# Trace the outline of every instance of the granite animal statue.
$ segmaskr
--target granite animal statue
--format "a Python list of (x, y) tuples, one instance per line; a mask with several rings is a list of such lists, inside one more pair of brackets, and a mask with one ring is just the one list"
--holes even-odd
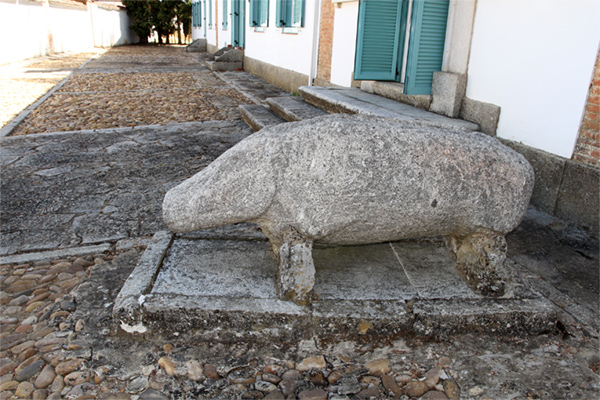
[(169, 191), (163, 202), (164, 221), (174, 232), (186, 232), (242, 222), (257, 223), (268, 238), (279, 261), (276, 284), (280, 298), (303, 304), (310, 300), (314, 285), (313, 243), (344, 245), (364, 244), (415, 238), (445, 236), (456, 257), (456, 268), (473, 290), (485, 295), (503, 295), (506, 281), (504, 270), (506, 243), (504, 236), (518, 225), (527, 208), (533, 187), (534, 173), (525, 158), (491, 137), (483, 134), (430, 123), (365, 116), (352, 116), (337, 114), (294, 123), (286, 123), (264, 129), (238, 143), (197, 174)]

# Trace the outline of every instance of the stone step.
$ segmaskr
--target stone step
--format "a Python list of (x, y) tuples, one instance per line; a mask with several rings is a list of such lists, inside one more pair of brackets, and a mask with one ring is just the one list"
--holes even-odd
[(209, 70), (214, 71), (235, 71), (243, 69), (243, 62), (235, 62), (215, 61), (205, 61), (205, 65)]
[(239, 109), (243, 119), (255, 132), (260, 130), (265, 127), (275, 125), (286, 122), (286, 121), (276, 115), (263, 105), (239, 105)]
[(363, 114), (410, 120), (419, 120), (443, 124), (474, 131), (479, 130), (479, 125), (466, 121), (447, 117), (377, 95), (365, 92), (357, 88), (340, 88), (308, 86), (303, 86), (299, 88), (300, 93), (304, 100), (313, 105), (331, 113)]
[(281, 97), (266, 98), (266, 102), (273, 112), (284, 119), (291, 122), (314, 118), (320, 116), (325, 115), (328, 113), (306, 102), (300, 98), (288, 96), (283, 96)]

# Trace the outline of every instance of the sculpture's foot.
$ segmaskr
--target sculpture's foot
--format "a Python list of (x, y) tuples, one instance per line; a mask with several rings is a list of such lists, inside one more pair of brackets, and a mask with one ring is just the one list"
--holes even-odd
[(485, 296), (503, 296), (507, 289), (508, 281), (508, 274), (505, 266), (507, 246), (506, 241), (503, 235), (491, 232), (486, 233), (479, 233), (468, 236), (464, 238), (451, 238), (450, 246), (456, 257), (456, 269), (472, 290)]
[(312, 255), (312, 242), (304, 237), (293, 229), (289, 229), (285, 235), (282, 244), (278, 249), (279, 263), (276, 275), (276, 286), (279, 299), (292, 301), (300, 305), (304, 305), (310, 302), (315, 281), (315, 270)]

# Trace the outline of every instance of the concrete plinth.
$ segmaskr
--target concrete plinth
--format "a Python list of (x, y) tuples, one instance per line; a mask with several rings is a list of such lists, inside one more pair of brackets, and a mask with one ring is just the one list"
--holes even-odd
[(441, 241), (387, 243), (362, 246), (340, 247), (315, 247), (313, 254), (316, 272), (313, 303), (305, 306), (278, 299), (274, 280), (277, 262), (265, 239), (254, 225), (247, 224), (226, 227), (179, 236), (158, 232), (117, 298), (114, 314), (122, 329), (131, 333), (157, 333), (193, 331), (207, 340), (227, 341), (246, 340), (295, 340), (315, 337), (321, 340), (400, 336), (413, 332), (429, 335), (474, 331), (505, 333), (524, 332), (537, 333), (553, 329), (556, 317), (551, 304), (523, 283), (516, 283), (510, 294), (498, 299), (485, 298), (472, 292), (454, 269), (454, 260)]

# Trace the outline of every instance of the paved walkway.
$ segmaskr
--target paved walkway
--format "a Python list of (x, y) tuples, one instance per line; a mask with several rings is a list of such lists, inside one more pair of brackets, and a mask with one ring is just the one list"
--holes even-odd
[[(510, 257), (518, 263), (524, 279), (556, 305), (561, 321), (555, 332), (537, 336), (494, 336), (493, 332), (428, 339), (419, 337), (397, 338), (394, 342), (328, 343), (312, 341), (274, 343), (262, 340), (232, 344), (201, 341), (194, 332), (181, 332), (165, 337), (130, 338), (119, 331), (111, 313), (114, 300), (152, 233), (165, 228), (161, 219), (162, 195), (173, 185), (200, 170), (221, 153), (252, 132), (241, 121), (235, 107), (241, 103), (257, 103), (283, 92), (243, 72), (215, 74), (202, 67), (203, 54), (187, 54), (177, 47), (118, 47), (78, 68), (63, 86), (32, 112), (11, 136), (1, 139), (0, 159), (2, 163), (0, 291), (0, 398), (99, 398), (103, 399), (264, 398), (417, 398), (426, 391), (424, 399), (471, 399), (598, 398), (600, 394), (598, 340), (598, 241), (585, 231), (531, 210), (519, 228), (508, 237)], [(39, 251), (53, 251), (50, 260)]]

